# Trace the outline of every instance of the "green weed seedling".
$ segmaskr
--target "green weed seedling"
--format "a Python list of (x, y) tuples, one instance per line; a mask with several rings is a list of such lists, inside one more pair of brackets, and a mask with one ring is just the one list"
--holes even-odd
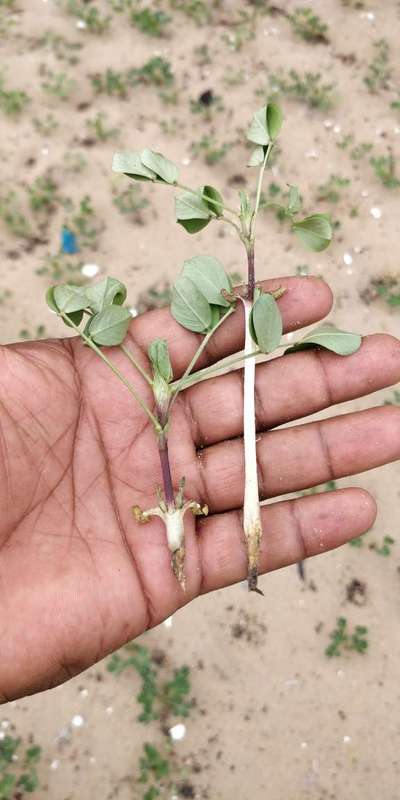
[(107, 141), (110, 139), (117, 139), (120, 134), (120, 130), (117, 128), (108, 127), (107, 122), (107, 115), (104, 113), (98, 112), (95, 118), (87, 120), (86, 124), (90, 132), (95, 136), (98, 141), (103, 142)]
[(312, 9), (308, 7), (299, 7), (294, 10), (292, 14), (289, 14), (288, 18), (292, 26), (294, 33), (306, 41), (316, 44), (316, 43), (329, 44), (328, 31), (328, 27)]
[(375, 55), (368, 67), (367, 72), (364, 78), (364, 82), (371, 93), (376, 94), (382, 90), (390, 89), (390, 81), (392, 74), (392, 70), (390, 64), (390, 50), (389, 45), (386, 39), (380, 39), (374, 43)]
[(142, 679), (142, 685), (137, 697), (138, 702), (142, 706), (142, 710), (138, 718), (139, 722), (148, 723), (154, 720), (164, 720), (171, 716), (187, 718), (189, 714), (193, 704), (189, 696), (191, 691), (190, 674), (190, 669), (186, 666), (175, 669), (172, 677), (166, 681), (161, 679), (160, 668), (156, 665), (148, 648), (134, 643), (125, 646), (124, 650), (113, 654), (108, 662), (107, 670), (115, 675), (119, 675), (127, 669), (133, 668)]
[(382, 183), (382, 184), (388, 188), (398, 188), (400, 185), (400, 179), (396, 172), (396, 160), (392, 152), (389, 151), (388, 155), (371, 158), (370, 162), (374, 170), (376, 176)]
[(112, 19), (110, 15), (102, 15), (98, 8), (92, 4), (89, 5), (85, 0), (68, 0), (65, 4), (65, 9), (67, 13), (77, 18), (83, 24), (82, 27), (91, 33), (96, 34), (102, 34), (108, 31)]
[(354, 631), (350, 632), (348, 628), (347, 619), (343, 617), (339, 617), (335, 628), (330, 635), (331, 642), (325, 650), (326, 657), (336, 657), (342, 655), (344, 650), (356, 651), (361, 654), (365, 653), (368, 647), (368, 641), (367, 637), (368, 631), (367, 627), (358, 625), (354, 627)]
[(51, 96), (56, 97), (64, 102), (68, 101), (77, 84), (75, 80), (70, 78), (65, 72), (54, 72), (45, 65), (42, 65), (40, 69), (40, 74), (44, 79), (41, 84), (42, 90)]
[(400, 390), (394, 390), (390, 399), (385, 399), (384, 404), (385, 405), (391, 405), (400, 406)]
[(149, 36), (160, 38), (166, 36), (166, 30), (172, 18), (164, 12), (159, 10), (154, 11), (149, 8), (139, 10), (132, 10), (129, 17), (131, 24), (143, 33)]
[(36, 768), (41, 758), (42, 750), (40, 746), (33, 744), (27, 747), (23, 748), (21, 738), (7, 735), (0, 742), (0, 800), (13, 800), (16, 798), (22, 797), (24, 793), (32, 793), (40, 788), (40, 784)]
[(334, 100), (333, 91), (336, 84), (328, 83), (323, 83), (323, 79), (320, 73), (305, 72), (304, 75), (300, 75), (296, 70), (291, 69), (288, 74), (281, 72), (270, 75), (270, 88), (272, 92), (286, 96), (303, 103), (311, 109), (318, 109), (322, 111), (329, 111), (334, 105)]
[(332, 174), (326, 183), (318, 187), (317, 200), (321, 202), (323, 201), (331, 203), (336, 203), (340, 201), (341, 197), (341, 189), (350, 185), (350, 180), (346, 178), (343, 178), (335, 174)]
[(392, 551), (392, 547), (395, 543), (395, 539), (391, 537), (386, 535), (384, 536), (381, 546), (376, 543), (371, 543), (370, 548), (377, 554), (386, 557), (391, 555)]
[(29, 221), (22, 207), (20, 198), (15, 191), (11, 190), (2, 195), (0, 193), (0, 218), (3, 222), (11, 234), (18, 238), (29, 240), (33, 237), (33, 232)]
[(220, 5), (220, 0), (216, 0), (213, 4), (208, 3), (203, 0), (169, 0), (170, 7), (175, 10), (175, 9), (180, 11), (199, 25), (204, 25), (212, 22), (213, 16), (213, 8), (218, 8)]
[(113, 203), (122, 215), (138, 215), (140, 211), (144, 209), (150, 205), (149, 201), (143, 196), (142, 187), (132, 184), (120, 191), (115, 184), (112, 189), (113, 199)]
[(200, 140), (192, 143), (191, 150), (194, 156), (202, 156), (206, 164), (212, 166), (223, 160), (231, 148), (231, 143), (218, 143), (212, 134), (204, 134)]
[(13, 89), (7, 89), (5, 85), (5, 79), (3, 75), (0, 75), (0, 110), (8, 116), (15, 117), (19, 116), (23, 112), (31, 100), (25, 91)]
[[(262, 533), (257, 467), (254, 384), (255, 380), (255, 356), (272, 353), (285, 346), (282, 342), (282, 320), (278, 301), (285, 291), (284, 285), (266, 293), (257, 283), (255, 265), (256, 227), (264, 175), (283, 122), (282, 113), (277, 105), (270, 103), (255, 112), (247, 136), (254, 148), (248, 165), (258, 173), (254, 197), (240, 190), (237, 208), (227, 205), (220, 191), (210, 184), (195, 189), (182, 183), (177, 166), (161, 154), (146, 148), (140, 152), (121, 152), (114, 155), (113, 170), (135, 181), (152, 183), (175, 192), (175, 220), (189, 234), (196, 234), (210, 224), (231, 226), (244, 249), (248, 284), (235, 289), (229, 275), (215, 256), (197, 255), (185, 261), (181, 272), (174, 285), (170, 310), (177, 324), (198, 335), (198, 347), (179, 380), (174, 378), (166, 340), (156, 337), (148, 349), (148, 368), (142, 368), (124, 342), (132, 315), (124, 306), (127, 290), (120, 281), (110, 278), (85, 288), (68, 285), (50, 287), (47, 296), (48, 304), (83, 340), (116, 375), (139, 404), (153, 427), (159, 454), (163, 488), (157, 490), (158, 503), (152, 508), (143, 510), (137, 504), (133, 509), (135, 521), (145, 523), (155, 515), (164, 521), (173, 571), (181, 585), (185, 587), (185, 559), (184, 515), (189, 511), (196, 516), (208, 513), (208, 508), (184, 495), (185, 478), (180, 478), (178, 492), (172, 480), (168, 442), (171, 415), (178, 395), (190, 386), (244, 364), (244, 391), (243, 416), (245, 474), (243, 524), (248, 556), (248, 584), (250, 590), (258, 591), (257, 584), (260, 544)], [(287, 204), (281, 208), (291, 229), (305, 245), (316, 252), (324, 251), (332, 238), (332, 228), (328, 215), (316, 213), (301, 217), (301, 200), (298, 188), (294, 185), (289, 188)], [(243, 326), (244, 350), (219, 364), (194, 371), (199, 358), (216, 332), (240, 305), (243, 309)], [(344, 356), (355, 352), (361, 345), (361, 336), (337, 330), (329, 323), (306, 334), (298, 343), (285, 350), (285, 354), (311, 347), (322, 347)], [(154, 400), (151, 407), (105, 352), (105, 347), (119, 347), (152, 390)]]

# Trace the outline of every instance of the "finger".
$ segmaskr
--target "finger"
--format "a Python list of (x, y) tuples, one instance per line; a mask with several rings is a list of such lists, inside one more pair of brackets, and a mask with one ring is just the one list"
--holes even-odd
[[(382, 334), (364, 337), (360, 351), (345, 358), (323, 350), (310, 350), (274, 359), (256, 368), (256, 406), (257, 428), (261, 431), (314, 413), (335, 404), (363, 396), (396, 383), (400, 380), (400, 341), (391, 336)], [(243, 430), (243, 370), (238, 370), (227, 375), (206, 381), (186, 390), (180, 397), (180, 401), (187, 412), (186, 416), (191, 425), (193, 439), (197, 445), (211, 444), (241, 435)]]
[[(259, 436), (257, 448), (260, 493), (263, 498), (276, 496), (300, 490), (342, 477), (365, 471), (400, 458), (400, 408), (386, 406), (274, 431)], [(188, 487), (195, 487), (195, 495), (190, 492), (190, 496), (202, 497), (202, 503), (207, 503), (211, 512), (220, 512), (241, 507), (243, 501), (244, 473), (243, 440), (233, 440), (200, 450), (197, 462), (187, 465), (180, 465), (180, 471), (187, 476)]]
[[(349, 540), (366, 532), (374, 523), (376, 515), (376, 503), (368, 492), (355, 488), (351, 488), (328, 493), (275, 503), (262, 507), (262, 519), (264, 534), (261, 541), (260, 573), (271, 571), (340, 546)], [(198, 531), (202, 575), (201, 592), (211, 591), (244, 579), (247, 574), (247, 563), (240, 512), (231, 512), (209, 518), (199, 524)]]
[[(325, 282), (316, 278), (287, 277), (261, 282), (265, 290), (271, 291), (281, 286), (287, 290), (279, 301), (279, 305), (283, 318), (285, 331), (292, 331), (320, 320), (329, 313), (332, 303), (332, 293)], [(149, 344), (158, 335), (168, 340), (169, 350), (175, 377), (179, 377), (190, 361), (202, 340), (202, 336), (186, 330), (175, 321), (168, 308), (149, 312), (136, 318), (130, 326), (130, 335), (139, 346), (146, 352)], [(236, 311), (221, 327), (212, 339), (206, 352), (195, 366), (199, 368), (220, 359), (241, 349), (244, 344), (243, 304), (238, 303)]]

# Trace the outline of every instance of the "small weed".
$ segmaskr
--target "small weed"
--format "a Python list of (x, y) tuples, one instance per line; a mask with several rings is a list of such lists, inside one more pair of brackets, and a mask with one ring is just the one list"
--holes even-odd
[(171, 17), (162, 11), (152, 11), (149, 7), (142, 10), (133, 10), (130, 15), (130, 22), (143, 33), (149, 36), (156, 37), (163, 37), (166, 33), (166, 28), (171, 20)]
[(42, 118), (35, 117), (32, 121), (35, 128), (37, 132), (43, 136), (49, 136), (53, 134), (57, 129), (59, 127), (59, 123), (51, 113), (47, 113), (47, 115)]
[(202, 116), (204, 120), (211, 122), (214, 112), (221, 112), (224, 110), (224, 106), (222, 98), (220, 95), (216, 95), (212, 90), (205, 90), (196, 100), (190, 99), (190, 109), (193, 114), (197, 114)]
[(343, 178), (336, 174), (332, 174), (326, 183), (319, 186), (318, 189), (317, 200), (322, 202), (323, 201), (333, 203), (337, 203), (341, 198), (341, 189), (350, 185), (350, 180), (346, 178)]
[(98, 245), (98, 239), (102, 227), (96, 219), (96, 215), (92, 206), (90, 195), (85, 195), (80, 202), (78, 210), (72, 217), (68, 224), (68, 228), (74, 232), (78, 239), (80, 245), (96, 249)]
[[(38, 339), (43, 338), (47, 335), (46, 333), (46, 329), (44, 325), (38, 325), (33, 332), (27, 329), (21, 329), (19, 332), (19, 338), (24, 341), (28, 340), (30, 341), (34, 341)], [(0, 795), (0, 800), (2, 800), (1, 793)]]
[(139, 674), (142, 680), (142, 686), (137, 698), (138, 702), (142, 705), (142, 711), (138, 718), (139, 721), (146, 723), (158, 719), (166, 719), (169, 715), (184, 717), (189, 715), (192, 703), (187, 699), (191, 689), (188, 667), (182, 667), (174, 671), (173, 677), (165, 683), (161, 681), (158, 670), (153, 661), (149, 649), (131, 642), (124, 649), (127, 654), (114, 653), (107, 666), (108, 671), (118, 675), (128, 668), (133, 667)]
[(228, 33), (223, 34), (221, 38), (227, 45), (231, 51), (238, 52), (242, 50), (243, 45), (255, 38), (256, 30), (256, 13), (250, 14), (246, 11), (240, 10), (238, 18), (233, 18), (230, 24), (230, 29)]
[(220, 3), (216, 2), (211, 4), (207, 3), (202, 0), (169, 0), (170, 6), (172, 9), (180, 11), (199, 25), (203, 25), (212, 22), (212, 7), (218, 7)]
[(350, 158), (355, 161), (359, 161), (368, 153), (372, 150), (373, 144), (365, 142), (367, 143), (360, 143), (350, 150)]
[(360, 10), (364, 8), (365, 7), (365, 3), (361, 0), (341, 0), (341, 2), (342, 6), (353, 9), (354, 10)]
[(54, 96), (63, 101), (68, 101), (72, 93), (76, 86), (76, 81), (68, 77), (68, 75), (64, 72), (53, 72), (45, 65), (41, 65), (40, 71), (40, 75), (46, 79), (41, 82), (42, 89), (49, 95)]
[(22, 113), (30, 101), (30, 99), (26, 92), (21, 90), (16, 90), (6, 89), (4, 76), (0, 75), (0, 110), (8, 116), (16, 117)]
[(140, 186), (133, 183), (123, 190), (118, 190), (116, 186), (113, 187), (113, 203), (122, 215), (134, 215), (149, 206), (149, 201), (144, 196)]
[(212, 59), (209, 47), (206, 43), (202, 45), (198, 46), (194, 49), (194, 60), (197, 65), (201, 67), (208, 65), (212, 63)]
[(363, 547), (363, 538), (361, 537), (357, 537), (349, 541), (349, 546), (359, 549)]
[(120, 133), (118, 128), (107, 127), (107, 116), (105, 113), (99, 112), (94, 119), (88, 120), (86, 122), (88, 129), (93, 133), (97, 140), (102, 142), (107, 141), (110, 139), (117, 139)]
[(78, 64), (80, 59), (76, 53), (81, 50), (83, 45), (79, 42), (68, 41), (65, 37), (50, 30), (49, 30), (32, 42), (32, 46), (39, 48), (46, 48), (50, 49), (57, 60), (65, 61), (72, 66)]
[(20, 737), (16, 738), (6, 734), (0, 741), (0, 800), (13, 800), (13, 798), (22, 797), (23, 792), (31, 793), (40, 788), (40, 784), (36, 768), (41, 758), (42, 750), (40, 746), (33, 744), (27, 747), (23, 748), (23, 754), (21, 751), (22, 741)]
[(67, 0), (65, 11), (71, 15), (77, 18), (83, 23), (83, 27), (93, 34), (103, 34), (108, 30), (111, 22), (111, 16), (107, 15), (107, 16), (102, 15), (96, 6), (88, 6), (88, 3), (83, 0)]
[(382, 183), (382, 184), (388, 188), (398, 188), (400, 185), (400, 180), (396, 173), (396, 161), (393, 153), (389, 151), (388, 155), (371, 158), (370, 163), (374, 170), (376, 176)]
[(21, 206), (20, 199), (15, 191), (11, 190), (4, 195), (0, 195), (0, 218), (6, 226), (10, 233), (19, 238), (28, 240), (32, 238), (32, 231), (30, 223)]
[(233, 144), (229, 143), (218, 144), (213, 135), (206, 134), (197, 142), (193, 142), (191, 146), (192, 153), (195, 157), (201, 155), (206, 163), (209, 165), (214, 165), (223, 160)]
[(9, 289), (1, 289), (0, 292), (0, 306), (2, 306), (6, 305), (11, 298), (13, 294)]
[(327, 35), (328, 27), (325, 23), (323, 23), (319, 16), (315, 14), (311, 8), (307, 7), (299, 7), (291, 14), (289, 14), (288, 18), (292, 26), (294, 33), (303, 39), (307, 42), (329, 44), (329, 39)]
[(395, 543), (395, 541), (392, 537), (388, 536), (384, 536), (383, 541), (381, 545), (377, 545), (376, 543), (372, 543), (369, 545), (370, 549), (374, 551), (377, 554), (386, 557), (391, 555), (392, 551), (392, 547)]
[(149, 60), (140, 68), (134, 68), (128, 71), (127, 76), (129, 84), (134, 86), (139, 84), (150, 85), (160, 87), (169, 87), (173, 85), (174, 81), (174, 75), (169, 61), (159, 56), (155, 56)]
[(73, 281), (74, 284), (79, 285), (85, 283), (81, 271), (81, 262), (76, 263), (68, 259), (66, 255), (62, 253), (54, 255), (48, 254), (43, 260), (42, 265), (35, 270), (36, 274), (41, 276), (45, 275), (49, 277), (51, 283), (69, 281)]
[(272, 74), (270, 77), (270, 88), (272, 92), (279, 93), (303, 103), (309, 107), (325, 111), (330, 110), (334, 104), (332, 93), (335, 87), (335, 83), (322, 83), (322, 75), (318, 73), (307, 72), (302, 75), (292, 68), (286, 76), (282, 73)]
[(375, 94), (382, 90), (389, 89), (392, 72), (390, 64), (390, 49), (387, 40), (382, 38), (374, 43), (375, 55), (368, 67), (367, 72), (364, 78), (364, 82), (371, 93)]
[(123, 73), (107, 68), (103, 74), (97, 73), (91, 76), (92, 85), (97, 94), (106, 94), (109, 96), (116, 96), (125, 99), (128, 94), (128, 83), (126, 77)]
[(57, 185), (49, 173), (36, 178), (32, 185), (28, 188), (29, 203), (32, 211), (37, 212), (45, 211), (50, 214), (54, 211), (59, 199), (57, 192)]
[(352, 650), (361, 654), (365, 653), (368, 647), (368, 641), (367, 637), (368, 631), (367, 627), (359, 625), (355, 626), (354, 630), (351, 634), (348, 629), (347, 619), (343, 617), (339, 617), (335, 628), (330, 635), (331, 644), (324, 650), (327, 657), (334, 657), (342, 655), (342, 650)]
[(140, 772), (139, 783), (147, 783), (149, 779), (160, 781), (161, 779), (169, 774), (169, 762), (162, 757), (158, 749), (152, 745), (148, 744), (143, 745), (144, 754), (140, 759)]
[(83, 154), (77, 151), (68, 151), (64, 157), (64, 165), (67, 172), (76, 174), (81, 173), (85, 170), (88, 164), (87, 160)]
[(337, 489), (337, 484), (335, 480), (330, 480), (324, 484), (318, 485), (302, 491), (300, 496), (307, 496), (334, 491)]
[(140, 293), (137, 299), (136, 307), (139, 314), (155, 309), (160, 309), (170, 305), (172, 297), (172, 286), (167, 280), (161, 279)]
[(400, 280), (397, 278), (386, 277), (381, 279), (371, 280), (371, 286), (372, 290), (375, 290), (375, 297), (381, 297), (389, 306), (396, 307), (400, 306)]

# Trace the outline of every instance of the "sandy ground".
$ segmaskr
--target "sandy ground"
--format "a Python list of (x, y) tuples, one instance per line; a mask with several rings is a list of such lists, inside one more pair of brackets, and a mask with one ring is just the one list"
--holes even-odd
[[(85, 246), (74, 262), (93, 263), (128, 284), (132, 306), (140, 292), (159, 278), (174, 278), (184, 258), (202, 252), (216, 253), (229, 270), (243, 271), (241, 250), (229, 235), (212, 226), (193, 239), (173, 224), (173, 201), (169, 191), (146, 186), (141, 194), (151, 203), (136, 215), (121, 215), (112, 202), (111, 156), (114, 149), (153, 146), (181, 164), (186, 184), (215, 183), (233, 203), (237, 190), (231, 176), (250, 177), (242, 166), (247, 158), (242, 135), (268, 81), (268, 74), (281, 69), (320, 72), (324, 82), (334, 83), (334, 107), (328, 111), (312, 110), (290, 98), (282, 98), (286, 121), (272, 181), (299, 183), (307, 209), (331, 210), (340, 225), (331, 249), (322, 255), (305, 253), (270, 214), (259, 224), (258, 276), (293, 274), (303, 264), (330, 282), (337, 298), (331, 320), (365, 334), (374, 330), (400, 333), (399, 311), (380, 300), (368, 304), (361, 297), (371, 280), (398, 273), (398, 189), (385, 188), (370, 167), (369, 157), (399, 152), (400, 112), (389, 105), (397, 98), (400, 70), (397, 55), (400, 18), (399, 4), (393, 0), (352, 10), (337, 0), (311, 3), (329, 27), (330, 44), (311, 45), (295, 35), (284, 14), (260, 15), (251, 38), (233, 50), (239, 11), (250, 12), (250, 5), (230, 1), (213, 11), (214, 20), (202, 27), (175, 10), (169, 37), (154, 39), (127, 25), (122, 15), (114, 14), (110, 30), (99, 37), (76, 27), (77, 19), (63, 12), (62, 3), (18, 0), (15, 13), (0, 8), (2, 22), (1, 59), (8, 88), (24, 89), (32, 100), (16, 121), (1, 113), (1, 195), (13, 187), (27, 210), (26, 187), (50, 169), (60, 194), (76, 202), (89, 193), (101, 231), (96, 247)], [(365, 486), (378, 499), (379, 515), (362, 548), (345, 547), (307, 563), (306, 584), (300, 582), (295, 567), (262, 578), (265, 599), (250, 595), (240, 586), (205, 597), (141, 639), (143, 645), (164, 650), (170, 669), (188, 663), (196, 706), (187, 722), (186, 737), (174, 746), (179, 765), (176, 791), (163, 791), (162, 797), (316, 800), (398, 800), (400, 779), (398, 666), (400, 662), (399, 613), (399, 464), (339, 484)], [(122, 798), (142, 799), (145, 790), (137, 782), (139, 760), (144, 740), (160, 745), (164, 737), (156, 723), (145, 728), (137, 722), (139, 679), (133, 671), (114, 678), (102, 663), (59, 689), (3, 707), (1, 728), (27, 740), (32, 733), (44, 750), (39, 772), (41, 787), (33, 796), (58, 800)], [(61, 332), (58, 323), (47, 311), (42, 298), (50, 277), (38, 273), (46, 256), (58, 252), (60, 228), (69, 215), (59, 202), (48, 216), (27, 215), (40, 242), (17, 239), (0, 221), (0, 341), (17, 341), (24, 329), (33, 339), (40, 324), (53, 336)], [(127, 100), (95, 94), (88, 76), (109, 67), (119, 70), (141, 65), (156, 54), (169, 60), (176, 77), (177, 105), (163, 103), (154, 87), (131, 88)], [(323, 653), (338, 615), (368, 628), (369, 649), (364, 656), (353, 652), (328, 660)], [(392, 74), (385, 89), (371, 95), (362, 80), (374, 55), (374, 42), (383, 38), (389, 43)], [(77, 81), (68, 100), (48, 96), (41, 87), (40, 64)], [(191, 144), (212, 133), (218, 144), (233, 143), (224, 159), (211, 168), (192, 153)], [(75, 66), (57, 58), (52, 47), (37, 44), (45, 30), (82, 44)], [(209, 120), (191, 112), (190, 103), (208, 88), (222, 98), (223, 110), (212, 110)], [(88, 143), (87, 121), (100, 112), (107, 114), (107, 126), (120, 131), (104, 142)], [(333, 173), (349, 180), (338, 203), (317, 202), (319, 188)], [(348, 601), (346, 588), (354, 578), (366, 584), (365, 602), (360, 607)], [(340, 413), (392, 399), (391, 390), (338, 408)], [(32, 121), (50, 114), (59, 122), (52, 134), (39, 132)], [(381, 543), (385, 535), (395, 540), (390, 557), (381, 556), (367, 544)], [(69, 171), (67, 153), (84, 157), (86, 164), (79, 173)], [(374, 148), (358, 161), (351, 157), (350, 150), (362, 142)], [(207, 44), (212, 62), (199, 66), (195, 49)], [(297, 4), (280, 0), (274, 5), (288, 13)], [(351, 133), (354, 142), (340, 148)], [(71, 724), (79, 714), (81, 726)]]

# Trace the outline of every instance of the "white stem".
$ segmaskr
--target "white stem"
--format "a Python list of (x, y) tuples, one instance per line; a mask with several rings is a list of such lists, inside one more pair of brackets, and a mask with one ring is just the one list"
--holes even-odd
[[(243, 509), (244, 521), (244, 531), (248, 546), (249, 571), (257, 569), (259, 545), (262, 533), (257, 468), (256, 443), (255, 398), (255, 358), (249, 358), (245, 361), (244, 370), (244, 418), (243, 422), (244, 434), (245, 480), (244, 505)], [(244, 300), (246, 330), (244, 356), (257, 352), (258, 348), (250, 335), (249, 322), (252, 304), (249, 300)]]

